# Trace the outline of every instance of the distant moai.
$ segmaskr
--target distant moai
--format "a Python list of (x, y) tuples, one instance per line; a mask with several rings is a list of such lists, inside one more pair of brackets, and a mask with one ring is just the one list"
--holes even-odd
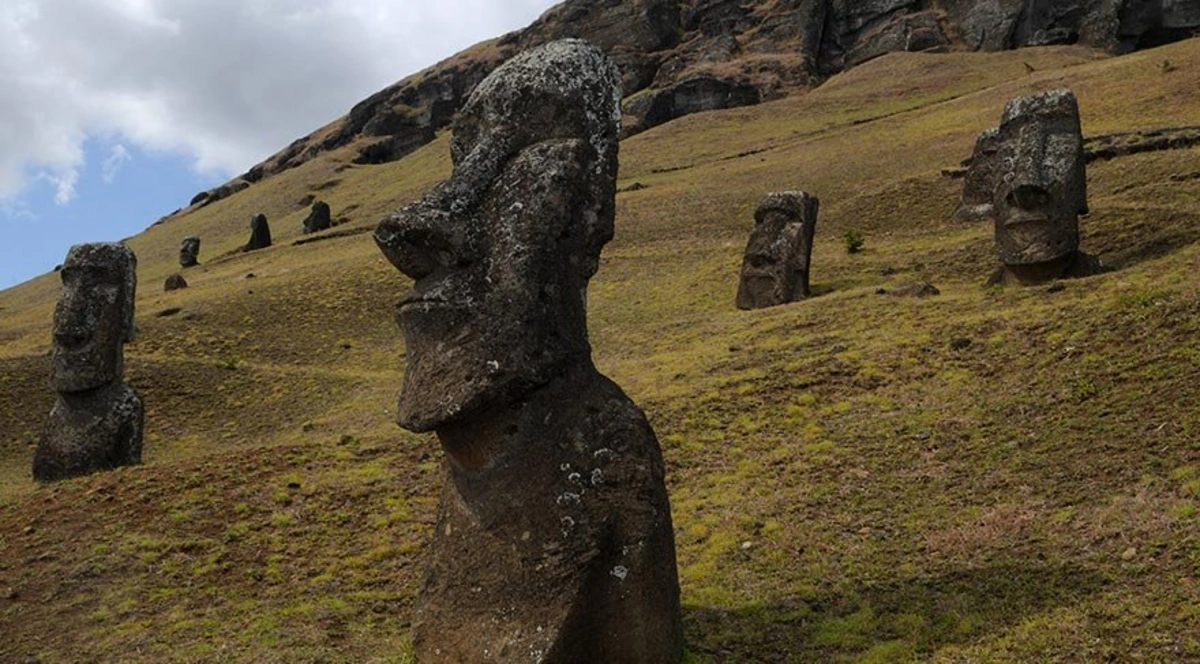
[(379, 224), (374, 237), (384, 255), (416, 284), (399, 306), (397, 317), (407, 347), (406, 370), (398, 407), (398, 424), (414, 432), (435, 431), (444, 450), (444, 483), (425, 580), (417, 602), (412, 638), (418, 662), (614, 662), (672, 664), (682, 657), (680, 609), (672, 525), (660, 447), (644, 415), (617, 386), (595, 370), (587, 337), (585, 289), (598, 267), (601, 248), (613, 235), (619, 123), (619, 74), (600, 50), (580, 40), (563, 40), (523, 53), (498, 68), (477, 87), (455, 121), (450, 150), (454, 167), (450, 179)]
[(180, 265), (185, 268), (195, 266), (199, 264), (198, 258), (200, 251), (201, 242), (200, 237), (190, 236), (183, 239), (180, 246), (179, 259)]
[(313, 204), (310, 213), (303, 221), (303, 233), (308, 234), (329, 229), (332, 225), (331, 210), (329, 206), (326, 202), (317, 200)]
[(164, 283), (164, 291), (167, 292), (187, 288), (188, 284), (185, 278), (180, 273), (175, 273), (169, 276), (168, 276)]
[[(1085, 158), (1078, 103), (1071, 90), (1060, 89), (1010, 100), (1005, 107), (1000, 126), (981, 134), (965, 182), (960, 218), (981, 215), (993, 220), (997, 253), (1002, 264), (988, 283), (1036, 284), (1060, 278), (1086, 276), (1101, 271), (1099, 260), (1079, 250), (1078, 215), (1088, 213)], [(990, 192), (990, 199), (984, 200), (984, 192)]]
[(809, 279), (811, 256), (819, 205), (818, 197), (799, 191), (768, 193), (755, 212), (755, 223), (744, 254), (736, 303), (739, 309), (755, 309), (778, 305), (810, 297)]
[(251, 232), (251, 236), (245, 248), (245, 251), (252, 251), (270, 247), (272, 243), (270, 230), (266, 215), (262, 213), (258, 213), (253, 216), (250, 224)]
[(144, 410), (138, 394), (123, 382), (123, 346), (134, 337), (134, 302), (136, 287), (136, 255), (124, 245), (117, 243), (80, 244), (71, 248), (61, 271), (63, 290), (54, 313), (51, 386), (59, 393), (34, 456), (33, 477), (41, 481), (57, 480), (141, 462)]

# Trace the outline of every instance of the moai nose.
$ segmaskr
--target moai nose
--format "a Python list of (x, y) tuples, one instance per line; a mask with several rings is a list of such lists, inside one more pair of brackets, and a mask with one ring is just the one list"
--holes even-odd
[(464, 249), (466, 245), (462, 224), (445, 211), (420, 201), (402, 209), (380, 223), (374, 234), (374, 238), (381, 251), (397, 269), (414, 280), (420, 280), (439, 269), (462, 266), (466, 261)]

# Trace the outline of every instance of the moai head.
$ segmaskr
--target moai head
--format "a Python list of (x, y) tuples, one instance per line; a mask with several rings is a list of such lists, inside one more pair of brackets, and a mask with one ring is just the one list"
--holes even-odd
[(992, 198), (996, 242), (1001, 261), (1007, 265), (1029, 265), (1058, 259), (1077, 251), (1079, 243), (1078, 215), (1087, 213), (1085, 160), (1078, 106), (1075, 96), (1070, 90), (1061, 89), (1011, 100), (1005, 108), (998, 136), (997, 167)]
[(71, 248), (60, 272), (63, 289), (54, 313), (51, 386), (58, 392), (69, 393), (89, 391), (120, 379), (123, 373), (123, 344), (132, 340), (135, 332), (133, 316), (136, 285), (136, 257), (130, 249), (119, 243), (78, 244)]
[(325, 201), (317, 201), (313, 203), (310, 213), (302, 223), (303, 227), (303, 232), (306, 234), (326, 230), (332, 226), (331, 208)]
[(976, 142), (969, 167), (965, 176), (960, 204), (955, 216), (961, 221), (982, 221), (992, 219), (993, 215), (992, 198), (997, 178), (999, 143), (1000, 132), (998, 128), (990, 128), (979, 135)]
[(415, 287), (399, 304), (396, 317), (407, 342), (406, 370), (397, 421), (412, 431), (427, 431), (468, 416), (487, 406), (506, 402), (552, 379), (570, 360), (590, 361), (585, 314), (585, 286), (598, 267), (601, 247), (612, 237), (619, 122), (619, 74), (600, 50), (580, 40), (560, 40), (523, 53), (501, 66), (477, 87), (455, 121), (451, 150), (454, 169), (450, 179), (380, 224), (374, 238), (385, 256), (402, 272), (415, 280)]
[(199, 263), (198, 258), (201, 242), (199, 237), (192, 236), (184, 238), (181, 242), (179, 260), (182, 267), (192, 267)]
[(251, 232), (250, 240), (246, 246), (246, 250), (253, 250), (262, 249), (271, 246), (272, 242), (269, 225), (265, 214), (259, 213), (253, 216), (250, 224)]
[(807, 297), (809, 293), (809, 268), (819, 202), (816, 197), (800, 191), (768, 193), (755, 213), (755, 224), (745, 251), (737, 299), (738, 308), (752, 309), (778, 305)]

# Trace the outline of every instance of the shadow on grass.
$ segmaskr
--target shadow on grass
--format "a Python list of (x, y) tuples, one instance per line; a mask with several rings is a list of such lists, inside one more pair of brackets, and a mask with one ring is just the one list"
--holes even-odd
[(958, 571), (940, 576), (911, 578), (884, 584), (866, 584), (823, 596), (785, 598), (735, 609), (684, 606), (685, 637), (691, 662), (777, 662), (902, 661), (930, 653), (945, 645), (970, 643), (1021, 622), (1026, 617), (1075, 602), (1102, 589), (1106, 581), (1095, 572), (1075, 567), (1026, 566), (1012, 564)]

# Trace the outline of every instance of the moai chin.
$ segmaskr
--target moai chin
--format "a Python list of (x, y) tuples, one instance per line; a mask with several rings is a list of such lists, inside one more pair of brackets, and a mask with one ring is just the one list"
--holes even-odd
[(252, 251), (270, 247), (272, 242), (269, 225), (265, 214), (259, 213), (253, 216), (250, 224), (251, 234), (249, 241), (245, 247), (245, 251)]
[(983, 158), (973, 164), (966, 181), (990, 192), (990, 207), (983, 203), (981, 209), (993, 220), (997, 250), (1002, 266), (989, 282), (1034, 284), (1065, 277), (1086, 276), (1100, 271), (1099, 261), (1079, 250), (1078, 215), (1088, 213), (1085, 160), (1077, 99), (1069, 89), (1059, 89), (1012, 100), (1006, 105), (1000, 126), (990, 139), (986, 133), (981, 138)]
[(179, 256), (179, 260), (181, 267), (192, 267), (199, 264), (198, 257), (200, 251), (201, 241), (199, 237), (191, 236), (184, 238), (181, 242)]
[(51, 386), (59, 393), (34, 456), (33, 475), (36, 480), (51, 481), (141, 462), (143, 404), (134, 390), (123, 383), (123, 345), (134, 338), (134, 300), (136, 288), (136, 257), (130, 249), (119, 243), (80, 244), (71, 248), (60, 274), (64, 286), (54, 314)]
[(806, 298), (810, 295), (809, 278), (811, 254), (819, 205), (817, 197), (799, 191), (769, 193), (760, 204), (755, 214), (755, 224), (745, 251), (737, 297), (737, 306), (741, 309), (755, 309), (778, 305)]
[(381, 222), (374, 237), (385, 256), (416, 284), (398, 305), (397, 319), (408, 347), (397, 420), (406, 430), (436, 432), (444, 451), (444, 484), (425, 580), (417, 602), (413, 636), (418, 662), (678, 662), (682, 655), (679, 597), (672, 526), (660, 447), (642, 411), (592, 364), (586, 326), (585, 286), (598, 267), (601, 248), (613, 235), (620, 101), (618, 72), (601, 51), (581, 40), (563, 40), (523, 53), (501, 66), (477, 87), (455, 121), (451, 146), (453, 175), (426, 196)]

